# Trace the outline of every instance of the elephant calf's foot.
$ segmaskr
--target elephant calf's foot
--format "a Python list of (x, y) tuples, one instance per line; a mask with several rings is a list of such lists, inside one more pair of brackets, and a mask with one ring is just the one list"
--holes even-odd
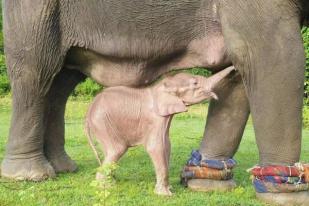
[(257, 198), (267, 203), (272, 204), (278, 205), (291, 206), (295, 205), (300, 206), (308, 206), (309, 204), (309, 191), (302, 191), (302, 192), (282, 193), (256, 193)]
[(234, 180), (233, 179), (227, 180), (221, 180), (203, 179), (192, 179), (187, 181), (188, 188), (189, 188), (195, 191), (211, 192), (212, 191), (229, 191), (235, 188), (236, 186), (236, 184)]
[(105, 180), (105, 182), (108, 181), (115, 181), (115, 179), (113, 175), (111, 174), (104, 174), (101, 172), (97, 172), (96, 175), (96, 180), (104, 182)]
[(154, 193), (155, 191), (155, 194), (159, 195), (168, 196), (172, 196), (172, 192), (170, 190), (170, 186), (158, 185), (156, 185), (155, 189)]
[(77, 166), (75, 162), (64, 152), (60, 152), (62, 153), (51, 155), (47, 155), (48, 161), (50, 162), (56, 173), (60, 173), (73, 172), (77, 171)]
[(1, 176), (5, 178), (8, 178), (16, 180), (23, 180), (40, 181), (48, 178), (52, 178), (56, 176), (55, 172), (53, 168), (46, 159), (42, 155), (42, 157), (31, 158), (27, 159), (15, 159), (5, 158), (2, 163), (1, 168)]

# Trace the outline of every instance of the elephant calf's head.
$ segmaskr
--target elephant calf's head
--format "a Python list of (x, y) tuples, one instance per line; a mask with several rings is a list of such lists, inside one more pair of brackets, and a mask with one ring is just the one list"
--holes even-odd
[(159, 115), (164, 116), (172, 115), (173, 114), (187, 111), (187, 106), (202, 102), (202, 101), (212, 99), (210, 98), (218, 99), (217, 95), (215, 94), (213, 90), (217, 84), (233, 70), (234, 70), (234, 67), (229, 67), (208, 78), (202, 76), (183, 73), (176, 74), (176, 75), (171, 77), (167, 77), (160, 82), (154, 89), (154, 109)]

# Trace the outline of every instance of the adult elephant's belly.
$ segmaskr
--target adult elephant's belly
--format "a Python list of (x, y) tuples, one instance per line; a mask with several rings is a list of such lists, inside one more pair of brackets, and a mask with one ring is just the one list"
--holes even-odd
[[(214, 71), (222, 69), (230, 65), (231, 64), (227, 54), (222, 35), (212, 35), (210, 36), (193, 40), (186, 46), (171, 52), (158, 54), (148, 58), (143, 57), (131, 56), (124, 57), (112, 56), (79, 47), (72, 48), (69, 52), (66, 61), (66, 68), (71, 69), (77, 69), (91, 78), (101, 85), (108, 86), (131, 86), (136, 87), (146, 85), (152, 82), (161, 75), (170, 71), (195, 67), (203, 67)], [(151, 46), (149, 49), (151, 54)]]

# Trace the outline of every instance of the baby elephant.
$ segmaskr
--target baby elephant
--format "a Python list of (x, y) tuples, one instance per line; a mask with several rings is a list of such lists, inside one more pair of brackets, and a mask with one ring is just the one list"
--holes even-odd
[(169, 130), (170, 124), (173, 114), (179, 113), (187, 111), (187, 106), (198, 103), (204, 100), (212, 98), (218, 99), (213, 90), (217, 83), (232, 71), (235, 67), (229, 67), (208, 78), (200, 76), (184, 73), (180, 73), (173, 76), (167, 77), (153, 86), (142, 88), (132, 88), (121, 86), (108, 88), (96, 96), (88, 111), (86, 118), (86, 129), (89, 141), (93, 149), (100, 164), (102, 164), (93, 144), (90, 133), (95, 135), (99, 143), (101, 143), (105, 157), (103, 164), (109, 164), (118, 161), (121, 156), (127, 151), (128, 147), (143, 145), (150, 156), (154, 165), (156, 174), (156, 181), (155, 193), (163, 195), (171, 195), (168, 182), (168, 173), (170, 150)]

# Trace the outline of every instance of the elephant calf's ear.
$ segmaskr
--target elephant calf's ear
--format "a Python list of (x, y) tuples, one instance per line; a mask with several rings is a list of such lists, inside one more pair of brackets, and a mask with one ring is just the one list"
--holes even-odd
[(181, 99), (168, 93), (162, 93), (160, 94), (154, 98), (154, 110), (158, 115), (163, 116), (170, 116), (170, 115), (187, 111), (187, 108)]

